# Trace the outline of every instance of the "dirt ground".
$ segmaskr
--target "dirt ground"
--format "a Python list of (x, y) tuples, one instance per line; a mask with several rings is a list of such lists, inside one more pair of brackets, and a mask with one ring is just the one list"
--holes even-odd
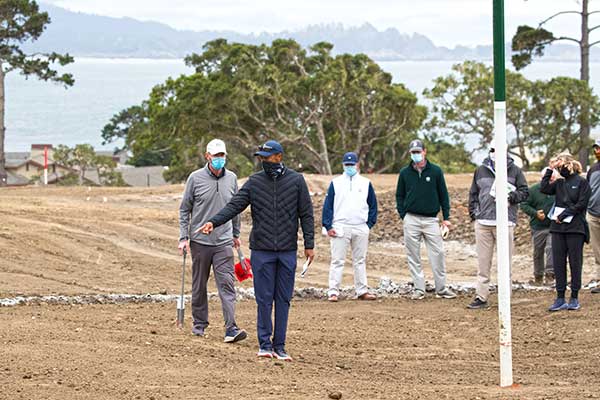
[(499, 389), (497, 309), (470, 312), (465, 309), (466, 298), (447, 300), (430, 299), (415, 303), (405, 299), (370, 302), (347, 301), (334, 304), (317, 301), (294, 301), (290, 317), (287, 348), (296, 361), (288, 363), (256, 359), (257, 342), (254, 325), (255, 305), (251, 300), (238, 304), (238, 323), (251, 332), (248, 340), (232, 345), (223, 343), (219, 302), (212, 302), (210, 309), (213, 321), (207, 338), (192, 337), (188, 330), (178, 332), (172, 324), (175, 313), (174, 304), (66, 306), (23, 306), (0, 309), (0, 360), (0, 399), (328, 399), (329, 393), (342, 392), (342, 399), (570, 399), (600, 398), (600, 371), (598, 367), (600, 324), (600, 302), (584, 293), (582, 311), (550, 314), (544, 310), (552, 298), (551, 294), (516, 293), (514, 297), (513, 320), (514, 372), (519, 388)]
[[(600, 373), (597, 367), (600, 300), (584, 292), (581, 312), (550, 315), (546, 312), (552, 293), (515, 293), (513, 312), (516, 380), (522, 386), (508, 390), (498, 389), (497, 309), (472, 313), (463, 308), (470, 299), (464, 296), (452, 301), (428, 300), (417, 304), (401, 299), (364, 303), (347, 300), (333, 306), (319, 301), (294, 300), (290, 324), (288, 351), (298, 360), (291, 364), (255, 360), (254, 302), (240, 302), (238, 323), (249, 330), (250, 339), (234, 347), (223, 344), (218, 300), (211, 303), (212, 323), (209, 338), (199, 339), (173, 329), (174, 303), (70, 306), (36, 305), (0, 308), (0, 399), (141, 398), (204, 398), (208, 399), (265, 398), (321, 399), (338, 390), (345, 399), (446, 398), (467, 399), (510, 398), (519, 399), (600, 398)], [(181, 260), (176, 251), (178, 232), (178, 208), (183, 185), (154, 188), (7, 188), (0, 191), (0, 298), (57, 294), (175, 294), (179, 292)], [(369, 285), (376, 287), (381, 277), (390, 277), (396, 282), (410, 281), (402, 239), (402, 226), (394, 207), (395, 175), (370, 176), (379, 197), (380, 220), (372, 232), (368, 260)], [(473, 230), (466, 211), (466, 201), (471, 175), (447, 176), (452, 201), (454, 229), (446, 246), (448, 279), (451, 284), (475, 282), (476, 266)], [(526, 218), (522, 216), (516, 234), (517, 250), (513, 261), (512, 280), (525, 282), (532, 278), (530, 238)], [(316, 261), (305, 278), (297, 278), (296, 287), (326, 287), (330, 252), (327, 238), (317, 235)], [(307, 176), (314, 202), (317, 227), (330, 176)], [(584, 284), (595, 276), (593, 257), (586, 245)], [(242, 230), (246, 252), (250, 216), (246, 213)], [(352, 286), (352, 272), (348, 266), (343, 283)], [(426, 266), (426, 275), (431, 281), (431, 270)], [(248, 280), (239, 286), (250, 288)]]

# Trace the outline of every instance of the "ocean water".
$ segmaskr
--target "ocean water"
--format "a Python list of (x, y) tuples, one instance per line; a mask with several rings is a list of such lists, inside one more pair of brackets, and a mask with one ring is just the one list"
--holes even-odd
[[(74, 145), (80, 143), (90, 143), (97, 149), (113, 149), (115, 144), (102, 145), (101, 131), (114, 114), (125, 108), (139, 103), (146, 98), (153, 86), (170, 78), (193, 72), (180, 60), (128, 59), (91, 59), (80, 58), (65, 70), (74, 74), (76, 84), (68, 89), (52, 83), (40, 81), (34, 78), (26, 79), (14, 72), (7, 76), (6, 89), (6, 125), (7, 131), (5, 145), (7, 151), (27, 151), (32, 143), (42, 143)], [(395, 82), (402, 82), (411, 90), (420, 95), (425, 87), (431, 87), (435, 78), (449, 73), (454, 62), (444, 61), (397, 61), (393, 62), (380, 62), (381, 67), (392, 74)], [(557, 76), (579, 77), (579, 64), (570, 62), (535, 62), (523, 72), (530, 79), (547, 79)], [(591, 67), (592, 85), (600, 94), (600, 63), (592, 63)]]

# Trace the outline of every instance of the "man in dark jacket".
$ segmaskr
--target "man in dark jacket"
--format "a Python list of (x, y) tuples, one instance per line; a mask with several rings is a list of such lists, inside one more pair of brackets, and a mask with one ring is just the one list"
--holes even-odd
[(456, 298), (456, 294), (446, 287), (446, 273), (442, 234), (438, 214), (442, 211), (442, 226), (450, 229), (450, 201), (442, 169), (426, 159), (427, 152), (422, 140), (412, 140), (409, 145), (411, 160), (410, 164), (402, 169), (399, 175), (396, 192), (397, 211), (403, 221), (404, 239), (408, 263), (414, 286), (410, 299), (421, 300), (425, 298), (425, 279), (420, 254), (421, 240), (425, 241), (434, 278), (435, 284), (436, 297), (448, 299)]
[[(495, 166), (495, 150), (491, 148), (489, 155), (475, 171), (469, 195), (469, 212), (471, 219), (475, 221), (476, 250), (478, 258), (478, 278), (475, 298), (468, 308), (475, 309), (488, 308), (489, 287), (493, 253), (496, 243), (496, 214), (495, 181), (496, 177)], [(527, 199), (528, 195), (528, 188), (526, 180), (520, 168), (514, 164), (514, 159), (507, 157), (508, 193), (509, 240), (510, 244), (509, 251), (511, 259), (513, 252), (514, 227), (517, 222), (518, 204)]]
[[(553, 205), (555, 200), (554, 196), (541, 193), (540, 188), (540, 183), (536, 183), (529, 188), (529, 196), (527, 200), (521, 203), (520, 207), (530, 218), (530, 224), (533, 246), (534, 280), (535, 284), (543, 284), (545, 276), (547, 283), (553, 283), (554, 279), (551, 242), (549, 213)], [(545, 173), (547, 168), (542, 171), (542, 178)], [(545, 256), (545, 269), (544, 266), (544, 254)]]
[[(305, 255), (311, 263), (314, 257), (314, 222), (312, 201), (305, 181), (302, 175), (286, 167), (283, 163), (283, 148), (278, 142), (271, 140), (260, 146), (255, 156), (259, 157), (262, 163), (263, 171), (252, 175), (239, 191), (219, 213), (209, 219), (199, 230), (206, 234), (210, 234), (214, 228), (224, 224), (239, 214), (250, 205), (252, 218), (252, 230), (250, 236), (251, 261), (254, 278), (254, 288), (257, 305), (257, 331), (259, 346), (258, 356), (289, 361), (293, 360), (285, 351), (286, 334), (290, 302), (293, 295), (295, 274), (297, 259), (296, 255), (299, 223), (302, 227), (304, 241)], [(275, 302), (275, 328), (273, 333), (272, 310)]]

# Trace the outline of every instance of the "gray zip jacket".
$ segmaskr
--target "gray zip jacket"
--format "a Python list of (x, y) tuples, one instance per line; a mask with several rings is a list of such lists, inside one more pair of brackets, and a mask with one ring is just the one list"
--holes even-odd
[[(476, 170), (473, 179), (469, 195), (469, 213), (472, 220), (496, 220), (496, 207), (495, 198), (490, 195), (491, 188), (495, 181), (496, 177), (493, 164), (488, 156)], [(515, 224), (517, 223), (518, 204), (524, 201), (528, 198), (528, 188), (526, 180), (520, 168), (514, 164), (514, 160), (510, 156), (507, 160), (507, 168), (508, 182), (517, 188), (509, 194), (509, 206), (508, 211), (509, 221)]]
[(202, 245), (217, 246), (232, 244), (233, 237), (240, 237), (240, 216), (238, 215), (223, 225), (215, 228), (211, 236), (200, 233), (193, 233), (222, 209), (238, 191), (238, 186), (236, 174), (224, 168), (222, 174), (217, 178), (206, 166), (193, 172), (187, 180), (179, 212), (180, 232), (180, 241), (189, 238), (193, 241)]

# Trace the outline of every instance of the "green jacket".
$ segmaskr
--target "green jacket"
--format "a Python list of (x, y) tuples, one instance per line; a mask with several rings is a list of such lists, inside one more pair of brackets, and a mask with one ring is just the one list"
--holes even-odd
[[(551, 222), (548, 215), (555, 201), (555, 197), (554, 196), (541, 193), (540, 188), (540, 183), (537, 183), (529, 188), (529, 196), (526, 201), (522, 202), (520, 206), (521, 210), (525, 212), (530, 218), (530, 226), (532, 230), (538, 230), (549, 229)], [(546, 218), (541, 222), (537, 217), (537, 210), (543, 210), (546, 216)]]
[(450, 215), (450, 201), (442, 169), (428, 160), (424, 169), (420, 172), (415, 169), (412, 162), (401, 170), (398, 180), (396, 194), (397, 209), (402, 220), (408, 212), (415, 214), (428, 217), (436, 217), (441, 208), (444, 220), (448, 220)]

